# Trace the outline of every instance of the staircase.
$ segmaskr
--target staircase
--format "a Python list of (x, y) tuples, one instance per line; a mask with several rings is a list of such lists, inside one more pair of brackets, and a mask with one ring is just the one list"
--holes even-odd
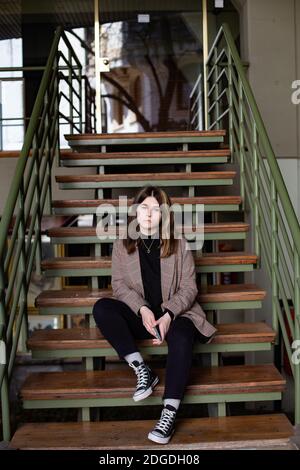
[[(242, 357), (249, 351), (272, 351), (276, 334), (266, 322), (244, 322), (242, 311), (249, 309), (262, 309), (266, 292), (257, 285), (244, 282), (244, 274), (259, 268), (260, 257), (244, 249), (251, 227), (244, 220), (243, 199), (237, 192), (237, 170), (231, 168), (231, 153), (225, 142), (225, 130), (190, 131), (125, 134), (79, 134), (66, 136), (72, 151), (61, 151), (60, 165), (70, 168), (70, 174), (55, 177), (62, 190), (77, 189), (79, 198), (53, 201), (53, 213), (59, 215), (92, 215), (93, 225), (88, 227), (75, 226), (49, 229), (48, 234), (53, 244), (63, 247), (62, 256), (44, 260), (41, 267), (47, 277), (85, 278), (89, 281), (83, 286), (67, 286), (62, 290), (43, 291), (35, 301), (41, 315), (85, 315), (85, 327), (35, 331), (27, 342), (33, 358), (46, 360), (76, 358), (82, 359), (81, 366), (71, 371), (32, 373), (25, 381), (20, 392), (24, 409), (77, 408), (81, 419), (79, 422), (55, 423), (28, 423), (18, 429), (10, 442), (11, 449), (157, 449), (162, 447), (147, 440), (147, 434), (157, 420), (144, 420), (142, 407), (160, 405), (164, 386), (164, 368), (155, 363), (167, 354), (167, 345), (153, 346), (151, 340), (137, 341), (138, 347), (160, 377), (160, 382), (152, 395), (143, 401), (134, 404), (132, 397), (136, 379), (132, 370), (119, 360), (115, 351), (95, 327), (91, 313), (97, 299), (111, 295), (110, 281), (111, 267), (111, 241), (101, 240), (96, 236), (97, 206), (103, 202), (118, 206), (117, 191), (130, 199), (135, 189), (149, 183), (166, 188), (173, 202), (191, 207), (194, 212), (197, 204), (204, 204), (204, 248), (194, 253), (199, 289), (198, 300), (218, 330), (211, 344), (195, 344), (193, 365), (183, 405), (207, 404), (208, 416), (202, 418), (178, 417), (175, 435), (165, 449), (245, 448), (259, 446), (289, 446), (294, 430), (286, 416), (281, 413), (247, 415), (247, 411), (238, 416), (231, 416), (231, 403), (279, 402), (287, 384), (273, 363), (252, 365), (246, 363), (230, 364), (225, 359), (237, 353)], [(138, 419), (106, 421), (97, 419), (95, 411), (107, 407), (133, 407), (137, 407)], [(68, 256), (73, 246), (89, 248), (89, 256)], [(94, 199), (80, 199), (80, 189), (94, 189)], [(238, 281), (228, 284), (221, 282), (225, 273), (234, 273)], [(229, 251), (220, 251), (222, 240), (234, 247)], [(90, 167), (86, 175), (75, 173), (78, 167)], [(202, 356), (206, 364), (198, 364)]]

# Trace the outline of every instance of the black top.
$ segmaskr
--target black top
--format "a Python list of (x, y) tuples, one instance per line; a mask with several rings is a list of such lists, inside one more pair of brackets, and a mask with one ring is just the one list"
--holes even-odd
[[(161, 303), (163, 302), (161, 288), (161, 276), (160, 253), (160, 242), (159, 238), (144, 237), (140, 241), (138, 245), (142, 279), (143, 283), (145, 300), (150, 304), (150, 307), (154, 314), (156, 319), (160, 318), (164, 313), (161, 308)], [(171, 319), (175, 316), (170, 312)]]

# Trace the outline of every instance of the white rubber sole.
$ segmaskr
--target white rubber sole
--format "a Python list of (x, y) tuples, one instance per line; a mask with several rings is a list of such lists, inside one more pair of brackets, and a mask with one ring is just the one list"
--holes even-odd
[(157, 436), (151, 432), (148, 435), (148, 439), (154, 442), (161, 444), (167, 444), (169, 442), (173, 435), (175, 430), (173, 430), (171, 435), (170, 436), (165, 438)]
[(159, 380), (159, 379), (157, 376), (156, 378), (149, 388), (146, 390), (141, 394), (137, 396), (133, 396), (133, 400), (136, 402), (142, 400), (146, 398), (150, 395), (152, 394), (154, 387), (158, 384)]

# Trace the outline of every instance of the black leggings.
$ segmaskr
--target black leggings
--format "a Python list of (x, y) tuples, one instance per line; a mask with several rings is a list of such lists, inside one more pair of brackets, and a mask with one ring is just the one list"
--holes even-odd
[[(142, 322), (142, 318), (137, 316), (126, 304), (118, 300), (110, 298), (102, 298), (97, 301), (93, 308), (94, 319), (102, 334), (106, 338), (116, 351), (122, 360), (126, 355), (139, 351), (133, 339), (154, 339), (154, 337), (147, 331)], [(168, 345), (168, 352), (165, 377), (165, 387), (163, 399), (168, 398), (178, 399), (182, 400), (192, 364), (192, 354), (194, 341), (196, 337), (203, 343), (206, 339), (197, 329), (189, 318), (179, 316), (173, 320), (167, 333), (165, 339)]]

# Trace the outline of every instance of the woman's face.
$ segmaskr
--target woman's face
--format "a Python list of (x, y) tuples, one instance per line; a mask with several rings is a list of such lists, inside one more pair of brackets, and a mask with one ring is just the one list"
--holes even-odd
[(138, 205), (137, 210), (137, 220), (140, 227), (141, 233), (149, 235), (155, 233), (158, 229), (161, 217), (161, 213), (160, 209), (159, 204), (156, 198), (151, 196), (148, 196)]

